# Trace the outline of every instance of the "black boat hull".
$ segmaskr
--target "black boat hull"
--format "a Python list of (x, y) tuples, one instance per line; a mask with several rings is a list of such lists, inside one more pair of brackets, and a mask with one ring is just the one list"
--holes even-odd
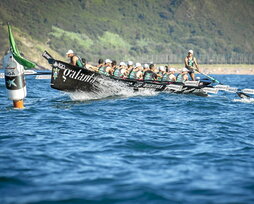
[(84, 92), (93, 92), (95, 93), (114, 88), (117, 86), (122, 87), (120, 86), (130, 87), (136, 91), (144, 89), (151, 89), (156, 91), (160, 91), (173, 93), (188, 94), (193, 94), (201, 96), (209, 96), (202, 88), (206, 87), (210, 84), (201, 82), (197, 85), (186, 85), (182, 83), (174, 82), (145, 81), (141, 80), (134, 80), (118, 78), (111, 76), (106, 76), (90, 70), (74, 66), (64, 62), (58, 60), (54, 60), (46, 51), (42, 56), (47, 59), (52, 66), (51, 83), (51, 87), (58, 90), (68, 92), (75, 92), (79, 91)]

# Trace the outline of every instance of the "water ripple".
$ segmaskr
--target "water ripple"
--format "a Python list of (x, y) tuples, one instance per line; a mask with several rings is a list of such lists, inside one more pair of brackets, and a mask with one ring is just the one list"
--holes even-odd
[[(161, 94), (149, 91), (135, 93), (131, 90), (125, 89), (117, 95), (111, 96), (108, 92), (101, 98), (97, 95), (88, 95), (76, 93), (69, 95), (50, 89), (48, 80), (37, 81), (31, 78), (28, 81), (28, 96), (25, 102), (27, 108), (23, 110), (14, 110), (4, 94), (0, 91), (0, 123), (1, 127), (0, 140), (0, 203), (8, 204), (43, 203), (127, 203), (220, 203), (254, 203), (254, 129), (253, 125), (254, 121), (253, 103), (235, 99), (225, 94), (206, 98), (189, 95)], [(239, 77), (235, 76), (217, 76), (224, 77), (226, 81), (232, 82), (231, 86), (254, 86), (252, 78), (248, 76)], [(0, 84), (0, 90), (5, 88)]]

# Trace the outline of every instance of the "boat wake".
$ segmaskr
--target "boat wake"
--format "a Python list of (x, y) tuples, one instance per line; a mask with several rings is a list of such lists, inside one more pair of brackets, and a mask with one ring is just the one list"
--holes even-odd
[(126, 98), (138, 96), (153, 96), (158, 94), (158, 92), (155, 92), (154, 89), (140, 89), (137, 91), (132, 88), (134, 87), (129, 87), (125, 84), (114, 81), (104, 80), (100, 83), (99, 87), (97, 87), (99, 91), (93, 92), (84, 92), (80, 91), (69, 93), (67, 94), (70, 96), (71, 100), (76, 101), (96, 100), (108, 98)]
[(232, 101), (236, 102), (247, 103), (254, 103), (254, 98), (242, 98), (240, 99), (235, 99)]

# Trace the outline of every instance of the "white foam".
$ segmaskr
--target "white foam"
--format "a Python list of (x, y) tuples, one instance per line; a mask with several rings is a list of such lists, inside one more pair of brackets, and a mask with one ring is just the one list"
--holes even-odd
[(236, 102), (249, 103), (254, 103), (254, 98), (242, 98), (240, 99), (235, 99), (232, 101)]
[(38, 75), (34, 78), (37, 79), (51, 79), (51, 75)]
[(68, 94), (73, 101), (95, 100), (111, 97), (121, 97), (125, 98), (137, 96), (151, 96), (159, 94), (153, 89), (146, 89), (140, 88), (137, 92), (136, 90), (135, 92), (133, 87), (129, 87), (125, 84), (120, 82), (106, 80), (102, 80), (98, 88), (99, 88), (100, 91), (92, 92), (85, 92), (77, 91), (79, 92), (68, 93)]

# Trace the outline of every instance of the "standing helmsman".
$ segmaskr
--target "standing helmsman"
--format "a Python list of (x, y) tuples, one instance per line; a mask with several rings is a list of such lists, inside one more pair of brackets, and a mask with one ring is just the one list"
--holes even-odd
[(199, 69), (196, 58), (194, 57), (193, 56), (193, 50), (189, 50), (188, 53), (188, 54), (185, 59), (185, 69), (186, 67), (189, 71), (189, 74), (192, 80), (195, 81), (195, 75), (194, 71), (196, 67), (196, 69), (199, 73)]
[(68, 50), (67, 54), (66, 52), (67, 57), (71, 58), (70, 59), (70, 64), (75, 65), (73, 66), (84, 67), (84, 65), (81, 58), (79, 56), (75, 55), (73, 51), (72, 50)]

